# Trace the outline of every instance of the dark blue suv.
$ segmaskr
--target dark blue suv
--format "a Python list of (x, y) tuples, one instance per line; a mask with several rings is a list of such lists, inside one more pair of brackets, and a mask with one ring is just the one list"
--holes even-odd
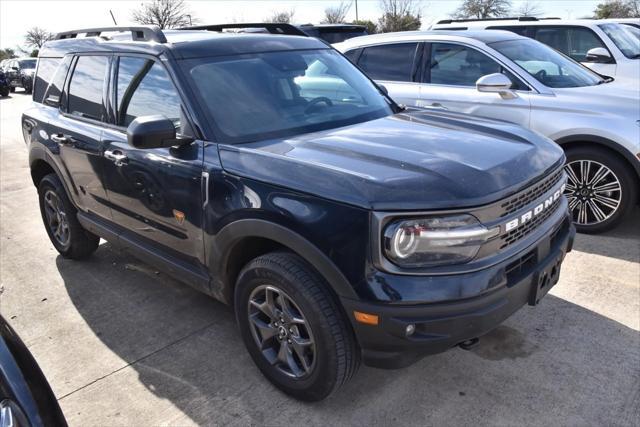
[(466, 348), (525, 304), (535, 305), (558, 280), (561, 263), (573, 244), (574, 231), (564, 196), (563, 151), (550, 141), (518, 126), (440, 110), (408, 109), (398, 105), (336, 50), (316, 38), (266, 34), (233, 34), (199, 30), (161, 31), (151, 26), (84, 30), (62, 33), (41, 49), (32, 103), (22, 117), (22, 127), (30, 155), (31, 174), (38, 191), (44, 224), (54, 246), (65, 258), (88, 258), (103, 238), (190, 285), (234, 307), (241, 335), (258, 368), (278, 387), (301, 400), (320, 400), (353, 376), (360, 362), (376, 367), (397, 368), (460, 344)]

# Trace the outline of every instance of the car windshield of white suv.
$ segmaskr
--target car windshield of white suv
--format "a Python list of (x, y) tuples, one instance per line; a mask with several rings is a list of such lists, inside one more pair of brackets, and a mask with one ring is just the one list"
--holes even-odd
[(619, 24), (612, 23), (610, 24), (602, 24), (600, 27), (627, 58), (636, 59), (640, 59), (640, 42), (636, 36), (633, 33), (632, 27), (627, 26), (623, 26)]
[(332, 49), (287, 51), (197, 59), (186, 62), (187, 70), (200, 97), (220, 133), (219, 137), (228, 142), (247, 142), (289, 136), (344, 126), (376, 119), (392, 114), (394, 106), (390, 100), (383, 96), (377, 87), (345, 58)]
[(36, 64), (36, 60), (34, 59), (32, 60), (22, 60), (18, 61), (21, 69), (35, 69)]
[(539, 42), (527, 39), (503, 41), (488, 44), (493, 48), (514, 62), (541, 83), (552, 88), (564, 88), (592, 86), (605, 82), (600, 76), (580, 64)]

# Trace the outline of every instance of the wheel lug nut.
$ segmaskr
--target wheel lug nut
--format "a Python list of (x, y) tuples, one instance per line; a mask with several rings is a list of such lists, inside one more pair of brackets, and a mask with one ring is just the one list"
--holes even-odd
[(293, 340), (289, 339), (287, 340), (290, 345), (292, 342), (292, 341)]

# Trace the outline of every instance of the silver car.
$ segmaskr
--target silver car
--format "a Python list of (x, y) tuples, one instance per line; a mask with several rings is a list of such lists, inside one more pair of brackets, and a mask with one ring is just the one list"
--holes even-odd
[(355, 38), (334, 46), (383, 86), (396, 101), (413, 106), (439, 108), (513, 122), (536, 131), (555, 141), (565, 149), (569, 179), (567, 193), (577, 228), (582, 232), (600, 232), (611, 228), (630, 212), (638, 199), (640, 171), (640, 96), (637, 87), (614, 83), (541, 43), (506, 31), (439, 31), (394, 33)]

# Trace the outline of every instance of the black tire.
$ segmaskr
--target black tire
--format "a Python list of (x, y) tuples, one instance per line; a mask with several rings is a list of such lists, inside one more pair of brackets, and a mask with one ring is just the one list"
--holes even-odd
[(10, 87), (9, 91), (11, 92), (9, 93), (14, 93), (16, 89), (16, 88), (12, 86), (13, 87)]
[[(357, 370), (360, 360), (356, 341), (347, 319), (340, 309), (334, 296), (321, 276), (299, 256), (286, 252), (273, 252), (254, 259), (245, 266), (239, 275), (235, 291), (235, 312), (243, 340), (252, 358), (260, 370), (276, 387), (295, 398), (306, 401), (316, 401), (324, 399), (350, 379)], [(284, 373), (282, 369), (271, 363), (259, 348), (253, 324), (249, 319), (251, 310), (257, 310), (249, 303), (251, 296), (266, 286), (283, 291), (293, 304), (310, 328), (313, 353), (308, 371), (301, 376), (296, 378)], [(280, 336), (272, 336), (272, 340), (277, 345), (283, 343), (276, 343)], [(291, 354), (293, 359), (295, 353), (292, 346)], [(295, 360), (300, 361), (299, 357), (295, 354)]]
[[(89, 257), (98, 247), (99, 243), (99, 237), (87, 231), (82, 227), (77, 218), (77, 210), (70, 201), (67, 195), (62, 183), (56, 174), (50, 174), (43, 177), (38, 186), (38, 190), (40, 207), (43, 223), (51, 241), (55, 248), (63, 257), (78, 260)], [(56, 196), (58, 201), (53, 203), (58, 207), (58, 224), (63, 221), (59, 218), (64, 218), (67, 232), (62, 234), (67, 238), (62, 238), (56, 235), (54, 229), (50, 222), (50, 203)]]
[[(620, 156), (604, 148), (596, 146), (587, 146), (583, 145), (569, 148), (566, 151), (567, 162), (565, 168), (572, 167), (574, 172), (579, 172), (580, 161), (588, 161), (591, 165), (590, 171), (592, 178), (600, 164), (610, 170), (604, 182), (611, 182), (615, 180), (619, 183), (619, 191), (612, 191), (600, 194), (610, 199), (618, 199), (617, 209), (600, 205), (606, 216), (603, 220), (597, 219), (593, 208), (588, 208), (584, 219), (579, 216), (579, 205), (573, 205), (572, 213), (577, 231), (582, 233), (591, 234), (600, 233), (609, 230), (619, 224), (630, 213), (637, 202), (638, 194), (638, 180), (631, 168)], [(585, 196), (574, 194), (577, 198), (576, 202), (595, 201), (593, 194), (589, 195), (589, 188), (583, 188)], [(566, 193), (572, 203), (571, 193), (568, 189)], [(570, 177), (569, 184), (572, 181)]]
[(5, 97), (9, 96), (10, 91), (8, 87), (3, 87), (5, 88), (0, 89), (0, 96)]

